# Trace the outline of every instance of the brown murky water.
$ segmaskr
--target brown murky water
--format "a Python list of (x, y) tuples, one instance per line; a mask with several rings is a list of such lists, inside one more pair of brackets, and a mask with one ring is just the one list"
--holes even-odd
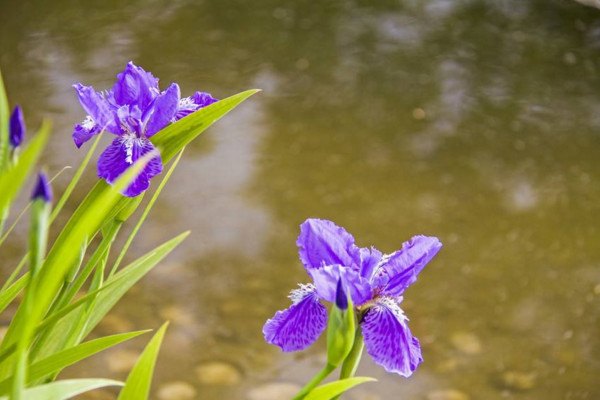
[[(422, 339), (425, 362), (411, 380), (385, 374), (366, 357), (359, 373), (377, 377), (381, 383), (363, 387), (348, 399), (422, 399), (438, 390), (455, 389), (475, 399), (600, 399), (600, 133), (600, 12), (565, 0), (257, 1), (236, 0), (104, 2), (92, 5), (71, 0), (49, 1), (3, 1), (0, 16), (0, 61), (11, 100), (24, 106), (30, 130), (45, 116), (55, 120), (54, 136), (45, 157), (51, 173), (83, 157), (70, 141), (71, 126), (84, 116), (69, 85), (77, 80), (106, 89), (129, 59), (160, 76), (162, 84), (178, 81), (185, 96), (200, 88), (220, 98), (254, 86), (265, 89), (191, 145), (130, 255), (139, 255), (184, 230), (192, 229), (193, 237), (128, 295), (101, 329), (104, 334), (116, 329), (157, 327), (165, 318), (172, 321), (156, 373), (155, 390), (172, 381), (185, 381), (196, 389), (198, 399), (245, 399), (254, 387), (269, 382), (303, 383), (322, 364), (322, 344), (303, 354), (283, 354), (262, 341), (261, 326), (276, 310), (287, 306), (286, 292), (307, 278), (298, 260), (294, 243), (299, 223), (307, 217), (330, 218), (354, 233), (359, 243), (391, 252), (412, 235), (422, 233), (439, 236), (446, 246), (406, 295), (405, 308), (416, 336)], [(123, 378), (118, 361), (127, 366), (127, 355), (144, 347), (145, 337), (66, 373)], [(225, 362), (240, 373), (219, 386), (199, 381), (195, 368), (212, 361)], [(24, 233), (22, 228), (1, 255), (4, 274), (15, 265)], [(78, 195), (94, 182), (93, 170)], [(66, 174), (57, 184), (59, 189), (68, 183)]]

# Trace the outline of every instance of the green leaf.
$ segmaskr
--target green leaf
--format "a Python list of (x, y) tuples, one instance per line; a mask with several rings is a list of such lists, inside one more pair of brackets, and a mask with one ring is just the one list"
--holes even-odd
[[(32, 287), (36, 287), (35, 300), (30, 308), (26, 301), (21, 304), (11, 323), (0, 348), (0, 352), (18, 340), (24, 345), (22, 339), (31, 340), (30, 335), (41, 320), (58, 292), (70, 267), (79, 255), (82, 244), (94, 235), (111, 213), (118, 212), (116, 205), (123, 197), (119, 192), (123, 189), (134, 179), (150, 160), (153, 155), (148, 153), (121, 175), (112, 187), (108, 187), (104, 190), (100, 189), (96, 192), (92, 191), (88, 196), (95, 198), (87, 207), (78, 209), (61, 233), (49, 253), (40, 271), (35, 277)], [(4, 378), (10, 373), (11, 359), (9, 358), (0, 363), (0, 377)]]
[(0, 173), (5, 170), (7, 166), (9, 153), (8, 154), (9, 138), (9, 107), (1, 72), (0, 73)]
[(101, 292), (98, 296), (94, 307), (90, 312), (90, 317), (84, 333), (85, 337), (101, 320), (127, 291), (153, 268), (188, 236), (190, 231), (183, 233), (160, 246), (135, 261), (117, 273), (104, 284), (110, 285), (107, 289)]
[(254, 89), (242, 92), (202, 108), (195, 112), (168, 126), (159, 132), (150, 139), (156, 147), (160, 149), (163, 162), (167, 162), (184, 147), (215, 122), (248, 98), (260, 90)]
[[(66, 317), (66, 313), (75, 310), (83, 304), (95, 299), (93, 306), (85, 315), (87, 320), (81, 337), (87, 336), (129, 289), (151, 270), (165, 257), (171, 252), (188, 236), (190, 232), (185, 232), (147, 253), (124, 268), (104, 283), (103, 287), (96, 291), (88, 293), (87, 295), (62, 309), (55, 311), (63, 319), (52, 327), (51, 331), (47, 334), (46, 339), (36, 355), (36, 360), (40, 357), (46, 357), (61, 349), (72, 326), (79, 323), (79, 313), (73, 313)], [(56, 321), (56, 317), (53, 313), (44, 320), (43, 325), (53, 325)]]
[(49, 135), (51, 124), (45, 121), (38, 132), (25, 149), (19, 158), (18, 162), (14, 166), (0, 174), (0, 205), (0, 211), (5, 210), (12, 202), (20, 190), (27, 179), (32, 169), (35, 165), (43, 149)]
[(146, 400), (149, 394), (154, 368), (158, 354), (168, 323), (161, 325), (161, 327), (146, 347), (134, 366), (127, 379), (125, 385), (121, 391), (117, 400)]
[[(91, 356), (116, 345), (145, 333), (149, 332), (149, 330), (145, 330), (108, 336), (86, 342), (77, 346), (62, 351), (30, 365), (26, 383), (32, 383), (51, 374), (57, 373), (66, 367)], [(8, 378), (0, 383), (0, 394), (6, 394), (10, 388), (11, 380)]]
[(314, 389), (303, 399), (306, 400), (328, 400), (343, 393), (356, 386), (363, 383), (376, 381), (376, 379), (367, 377), (354, 377), (325, 384)]
[[(74, 379), (70, 380), (63, 380), (27, 389), (22, 393), (25, 400), (63, 400), (68, 399), (85, 392), (96, 389), (109, 386), (121, 386), (124, 384), (118, 381), (106, 379)], [(8, 396), (1, 396), (0, 400), (9, 400)]]
[(0, 293), (0, 313), (5, 310), (7, 306), (11, 303), (27, 284), (29, 273), (26, 273), (15, 282), (8, 287)]

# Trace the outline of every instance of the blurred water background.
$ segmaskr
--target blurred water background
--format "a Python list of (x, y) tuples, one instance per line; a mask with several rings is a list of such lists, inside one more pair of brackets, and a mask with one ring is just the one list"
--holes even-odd
[[(381, 383), (363, 386), (347, 397), (354, 400), (405, 399), (600, 399), (600, 11), (568, 0), (261, 0), (31, 1), (2, 0), (0, 16), (0, 63), (11, 102), (23, 105), (30, 133), (47, 116), (56, 124), (45, 158), (50, 174), (81, 160), (86, 150), (77, 150), (70, 139), (72, 126), (85, 116), (70, 85), (77, 81), (107, 90), (129, 59), (161, 78), (161, 88), (178, 81), (185, 96), (202, 89), (222, 98), (248, 88), (263, 88), (263, 92), (237, 109), (190, 146), (130, 254), (130, 260), (187, 228), (194, 232), (181, 248), (134, 289), (99, 328), (102, 333), (156, 327), (166, 318), (172, 321), (159, 361), (154, 386), (155, 399), (183, 399), (186, 389), (192, 398), (268, 400), (265, 385), (283, 383), (279, 390), (303, 383), (323, 364), (323, 343), (302, 354), (283, 354), (262, 342), (261, 325), (277, 310), (286, 307), (288, 291), (307, 279), (294, 247), (299, 224), (307, 217), (330, 218), (354, 233), (360, 246), (373, 244), (387, 253), (415, 234), (438, 235), (446, 246), (407, 292), (404, 304), (414, 334), (422, 340), (425, 361), (411, 380), (386, 374), (366, 357), (358, 373), (377, 377)], [(68, 376), (121, 377), (145, 343), (146, 337), (110, 351), (64, 373)], [(24, 223), (3, 250), (0, 262), (4, 277), (17, 264), (27, 232)], [(66, 210), (72, 211), (96, 178), (93, 167)], [(63, 174), (55, 184), (57, 193), (65, 187), (73, 171)], [(110, 392), (97, 392), (88, 399), (111, 398)]]

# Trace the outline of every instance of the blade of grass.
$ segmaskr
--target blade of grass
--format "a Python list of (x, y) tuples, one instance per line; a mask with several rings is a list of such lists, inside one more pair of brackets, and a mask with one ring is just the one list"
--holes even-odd
[[(0, 174), (5, 171), (8, 165), (8, 161), (9, 153), (8, 149), (9, 145), (9, 107), (2, 75), (0, 70)], [(2, 231), (0, 228), (0, 234)]]

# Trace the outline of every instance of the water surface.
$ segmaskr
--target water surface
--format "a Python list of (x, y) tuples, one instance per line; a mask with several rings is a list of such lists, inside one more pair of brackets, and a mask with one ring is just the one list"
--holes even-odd
[[(110, 87), (129, 59), (160, 77), (162, 86), (178, 81), (185, 96), (201, 89), (221, 98), (251, 87), (264, 89), (189, 147), (179, 168), (132, 249), (131, 259), (186, 229), (194, 232), (178, 251), (140, 283), (115, 310), (113, 319), (137, 329), (159, 326), (164, 319), (173, 320), (159, 361), (154, 388), (177, 379), (193, 384), (202, 399), (244, 399), (247, 390), (269, 381), (302, 383), (322, 365), (323, 343), (304, 354), (284, 354), (262, 342), (261, 325), (277, 310), (287, 306), (287, 291), (308, 280), (299, 262), (294, 244), (300, 222), (309, 217), (332, 219), (352, 232), (361, 246), (372, 244), (389, 253), (415, 234), (438, 235), (446, 247), (407, 292), (404, 305), (414, 334), (421, 339), (425, 361), (411, 380), (386, 374), (366, 357), (359, 374), (376, 376), (381, 382), (358, 390), (355, 399), (421, 399), (433, 391), (452, 388), (478, 399), (594, 399), (600, 397), (600, 219), (600, 11), (571, 2), (555, 0), (287, 1), (261, 0), (99, 2), (84, 5), (74, 0), (3, 2), (0, 17), (0, 62), (11, 100), (23, 105), (30, 131), (46, 116), (56, 125), (45, 159), (51, 173), (84, 157), (69, 140), (73, 124), (84, 118), (70, 85), (77, 80), (101, 89)], [(193, 370), (201, 363), (214, 360), (230, 363), (241, 371), (242, 381), (229, 387), (201, 384)], [(106, 367), (114, 351), (67, 372), (71, 376), (95, 375), (124, 378)], [(24, 226), (2, 252), (2, 267), (5, 274), (16, 264), (25, 234)], [(95, 178), (92, 169), (68, 209), (72, 211)], [(141, 339), (120, 348), (137, 351), (145, 344)], [(57, 181), (58, 192), (67, 185), (67, 173)], [(99, 332), (112, 333), (114, 326), (104, 325)]]

